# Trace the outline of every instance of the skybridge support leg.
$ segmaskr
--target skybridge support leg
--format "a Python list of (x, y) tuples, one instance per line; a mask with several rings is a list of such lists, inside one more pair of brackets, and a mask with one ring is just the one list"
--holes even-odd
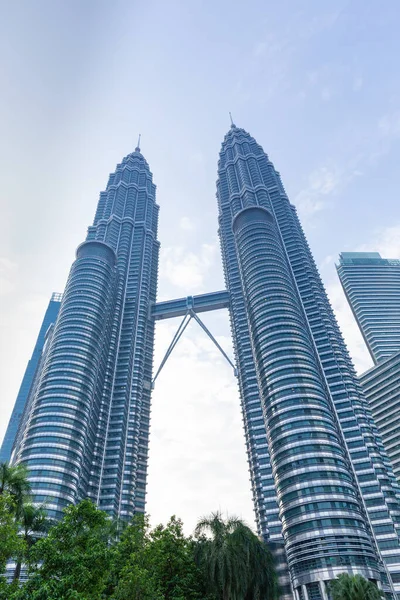
[(201, 320), (198, 316), (197, 314), (192, 311), (191, 314), (192, 318), (196, 321), (212, 341), (233, 369), (235, 377), (237, 376), (237, 372), (236, 368), (234, 364), (225, 352), (212, 334), (206, 326)]
[(215, 345), (228, 363), (232, 367), (235, 377), (237, 377), (237, 370), (234, 364), (209, 330), (194, 311), (190, 308), (189, 308), (178, 328), (156, 373), (152, 381), (151, 387), (153, 390), (155, 386), (155, 382), (169, 357), (182, 336), (190, 321), (194, 319)]
[(163, 359), (152, 381), (151, 388), (154, 389), (156, 380), (161, 371), (173, 350), (184, 332), (192, 317), (189, 311), (188, 311), (181, 322)]

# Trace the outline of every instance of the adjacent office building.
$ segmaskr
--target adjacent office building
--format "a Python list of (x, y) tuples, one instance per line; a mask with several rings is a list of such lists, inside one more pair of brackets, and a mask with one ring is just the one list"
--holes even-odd
[(50, 300), (42, 322), (32, 355), (27, 365), (14, 406), (2, 444), (0, 451), (0, 462), (9, 462), (20, 424), (33, 383), (38, 370), (38, 367), (44, 346), (49, 327), (55, 323), (59, 311), (61, 300), (61, 294), (53, 293)]
[(400, 260), (382, 258), (378, 252), (341, 252), (337, 270), (344, 291), (375, 365), (400, 349)]
[(361, 252), (349, 253), (341, 253), (337, 271), (346, 296), (374, 362), (375, 366), (359, 377), (360, 382), (370, 406), (387, 453), (392, 463), (394, 472), (400, 483), (400, 433), (399, 428), (400, 406), (400, 260), (382, 258), (378, 252)]
[[(357, 378), (296, 213), (285, 192), (278, 172), (259, 144), (248, 133), (233, 124), (223, 141), (218, 167), (217, 194), (221, 248), (227, 291), (222, 305), (229, 306), (258, 532), (274, 547), (283, 598), (301, 600), (327, 600), (326, 584), (340, 572), (358, 573), (382, 584), (388, 595), (400, 594), (400, 509), (397, 483)], [(69, 276), (58, 317), (45, 351), (13, 460), (27, 464), (36, 500), (46, 500), (53, 515), (59, 517), (64, 506), (87, 496), (111, 514), (127, 518), (144, 510), (149, 424), (158, 257), (157, 225), (158, 217), (154, 183), (148, 166), (138, 147), (117, 166), (100, 198), (93, 226), (89, 227), (87, 239), (79, 248)], [(168, 306), (161, 311), (165, 319)]]
[(368, 370), (359, 377), (360, 384), (370, 405), (375, 422), (382, 438), (385, 449), (391, 461), (394, 473), (400, 485), (400, 350), (387, 358), (380, 361), (378, 365)]

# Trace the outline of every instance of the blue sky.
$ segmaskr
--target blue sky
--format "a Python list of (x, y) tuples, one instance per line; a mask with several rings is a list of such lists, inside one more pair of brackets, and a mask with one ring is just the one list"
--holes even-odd
[[(0, 435), (1, 439), (51, 291), (62, 291), (76, 246), (84, 239), (87, 225), (92, 221), (98, 196), (115, 164), (135, 147), (139, 131), (142, 135), (142, 150), (150, 164), (159, 191), (161, 256), (159, 291), (160, 300), (224, 287), (217, 238), (215, 187), (218, 152), (232, 111), (236, 124), (248, 130), (262, 145), (279, 170), (290, 199), (298, 208), (302, 223), (359, 371), (371, 364), (345, 302), (333, 266), (340, 250), (380, 250), (384, 256), (400, 257), (400, 224), (398, 166), (400, 161), (400, 79), (398, 73), (400, 4), (395, 0), (385, 2), (297, 0), (211, 1), (59, 0), (3, 2), (0, 29), (0, 182), (1, 188), (0, 255), (1, 350), (0, 367)], [(184, 518), (190, 530), (198, 515), (219, 508), (253, 519), (237, 387), (229, 369), (194, 325), (159, 379), (153, 399), (148, 508), (155, 523), (175, 512)], [(228, 318), (222, 311), (206, 319), (226, 349), (230, 349)], [(177, 324), (164, 322), (157, 330), (157, 363)]]

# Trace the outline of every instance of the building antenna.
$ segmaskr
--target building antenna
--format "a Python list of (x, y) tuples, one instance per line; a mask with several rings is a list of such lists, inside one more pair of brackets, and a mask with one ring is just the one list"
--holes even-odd
[(136, 146), (135, 151), (140, 152), (140, 148), (141, 134), (139, 134), (138, 139), (137, 148)]
[(234, 124), (231, 112), (229, 112), (230, 119), (231, 123), (231, 127), (235, 127), (235, 124)]

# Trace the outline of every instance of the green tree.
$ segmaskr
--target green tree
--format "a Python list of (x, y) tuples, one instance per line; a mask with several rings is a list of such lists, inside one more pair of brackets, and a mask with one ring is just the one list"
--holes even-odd
[(112, 600), (165, 600), (165, 597), (160, 592), (152, 574), (145, 568), (141, 567), (137, 564), (133, 563), (125, 566), (120, 573), (119, 579), (112, 596)]
[(366, 579), (360, 575), (350, 575), (346, 573), (342, 573), (335, 579), (330, 582), (330, 587), (332, 596), (332, 600), (379, 600), (384, 596), (383, 592), (379, 590), (376, 584)]
[(172, 517), (166, 526), (160, 525), (150, 533), (150, 542), (147, 547), (146, 553), (148, 568), (153, 573), (165, 600), (197, 600), (205, 597), (202, 572), (196, 564), (194, 555), (195, 545), (192, 538), (184, 536), (182, 520)]
[(0, 497), (0, 598), (8, 598), (6, 589), (8, 589), (5, 578), (1, 576), (5, 571), (7, 562), (13, 557), (22, 553), (24, 549), (24, 545), (23, 541), (18, 534), (18, 525), (15, 519), (15, 506), (14, 501), (8, 492), (4, 491)]
[(30, 576), (27, 582), (14, 596), (16, 600), (99, 600), (104, 589), (109, 574), (110, 560), (110, 550), (108, 541), (110, 532), (110, 521), (105, 513), (97, 508), (90, 500), (84, 500), (77, 505), (68, 506), (64, 511), (65, 515), (62, 521), (53, 526), (46, 537), (37, 541), (30, 551)]
[(204, 571), (210, 592), (216, 595), (219, 600), (254, 600), (276, 597), (276, 578), (271, 554), (267, 546), (238, 518), (230, 518), (225, 521), (218, 511), (199, 521), (195, 531), (198, 541), (198, 545), (196, 554), (198, 563)]
[(10, 494), (14, 502), (14, 507), (17, 513), (20, 510), (23, 503), (29, 495), (31, 490), (27, 477), (28, 473), (26, 466), (22, 465), (11, 466), (7, 463), (0, 463), (0, 497), (6, 492)]
[(29, 559), (29, 554), (32, 547), (45, 532), (49, 530), (50, 524), (44, 505), (37, 506), (30, 502), (26, 502), (22, 506), (19, 512), (18, 518), (19, 526), (19, 535), (21, 536), (24, 543), (23, 548), (23, 552), (18, 556), (14, 573), (13, 578), (14, 581), (19, 580), (20, 576), (23, 558)]
[(181, 521), (173, 517), (166, 526), (161, 525), (150, 531), (147, 517), (137, 516), (133, 521), (124, 531), (119, 542), (113, 549), (113, 564), (108, 591), (108, 596), (119, 600), (144, 599), (159, 600), (192, 600), (205, 599), (203, 576), (194, 559), (194, 543), (192, 539), (184, 535)]
[(127, 527), (113, 524), (112, 533), (113, 539), (115, 539), (115, 531), (122, 531), (120, 538), (111, 550), (111, 566), (106, 588), (106, 597), (118, 600), (164, 600), (162, 595), (160, 595), (152, 573), (147, 568), (145, 552), (149, 539), (149, 527), (148, 518), (142, 515), (137, 515)]

